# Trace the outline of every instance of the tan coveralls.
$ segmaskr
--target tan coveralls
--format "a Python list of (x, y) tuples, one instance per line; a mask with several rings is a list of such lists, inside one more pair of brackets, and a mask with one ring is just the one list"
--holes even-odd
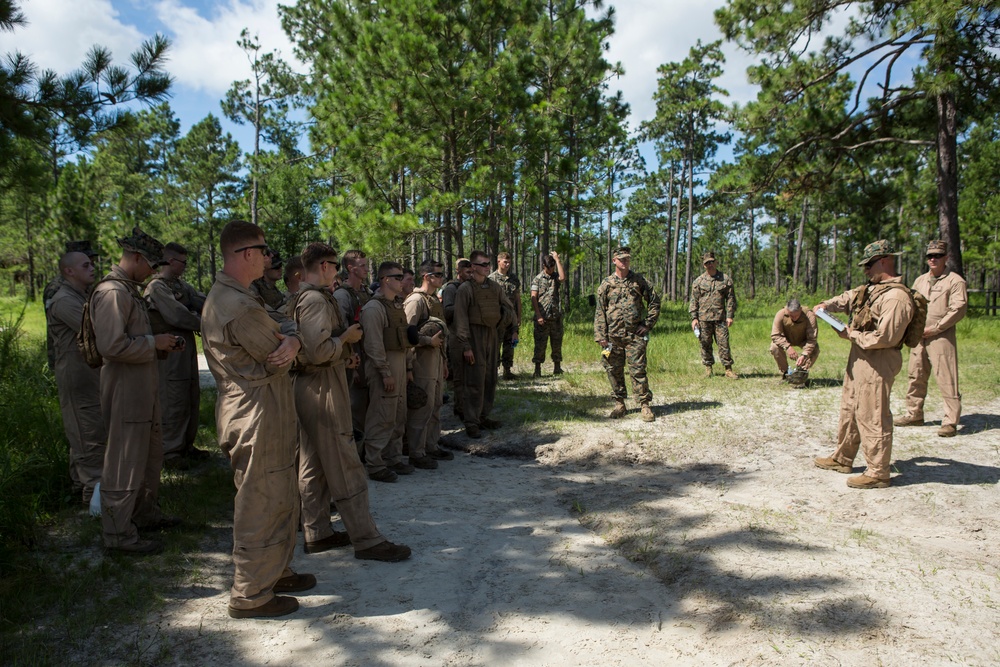
[(86, 296), (64, 281), (52, 298), (46, 311), (49, 336), (53, 343), (54, 369), (65, 433), (70, 446), (70, 464), (71, 478), (83, 487), (83, 502), (89, 503), (95, 486), (101, 479), (107, 437), (100, 404), (100, 370), (89, 367), (79, 350), (76, 337), (81, 326)]
[[(420, 342), (414, 350), (413, 371), (414, 383), (427, 393), (426, 406), (408, 411), (406, 431), (410, 457), (422, 457), (437, 450), (441, 431), (440, 414), (443, 396), (446, 344), (437, 349), (431, 346), (430, 337), (421, 336)], [(435, 295), (426, 295), (421, 289), (417, 289), (404, 300), (404, 309), (408, 324), (419, 327), (432, 316), (444, 320), (444, 308)]]
[(249, 609), (264, 605), (274, 597), (273, 586), (281, 577), (293, 574), (289, 566), (295, 545), (299, 502), (295, 464), (296, 446), (296, 417), (292, 387), (287, 367), (278, 368), (267, 363), (266, 357), (278, 347), (279, 326), (269, 315), (261, 299), (225, 273), (219, 272), (205, 304), (202, 328), (205, 355), (218, 387), (216, 418), (220, 447), (231, 461), (236, 489), (233, 525), (235, 574), (229, 605), (237, 609)]
[(176, 457), (193, 446), (197, 435), (200, 404), (200, 389), (195, 334), (201, 327), (200, 307), (204, 304), (205, 296), (196, 291), (192, 286), (179, 279), (167, 280), (156, 276), (147, 286), (144, 295), (152, 310), (158, 312), (166, 326), (167, 332), (184, 337), (185, 348), (159, 360), (159, 388), (161, 400), (163, 444), (163, 454), (165, 459)]
[(792, 346), (802, 348), (800, 355), (802, 362), (796, 364), (804, 370), (809, 370), (815, 363), (820, 353), (817, 338), (817, 328), (816, 317), (811, 309), (803, 307), (798, 322), (794, 321), (786, 308), (779, 310), (774, 318), (772, 327), (770, 352), (775, 359), (779, 369), (783, 374), (788, 372), (788, 361), (787, 352)]
[[(893, 429), (889, 400), (893, 382), (902, 365), (901, 349), (903, 336), (914, 311), (912, 300), (907, 290), (896, 288), (883, 291), (871, 304), (871, 313), (875, 325), (872, 331), (850, 330), (850, 338), (852, 343), (844, 378), (838, 429), (838, 446), (832, 458), (843, 465), (851, 466), (861, 445), (867, 464), (866, 476), (882, 480), (889, 480)], [(860, 286), (825, 302), (829, 312), (846, 312)], [(900, 277), (886, 279), (882, 282), (903, 284)]]
[[(463, 283), (458, 289), (455, 302), (454, 323), (457, 346), (462, 352), (472, 350), (475, 363), (470, 366), (462, 356), (464, 395), (464, 425), (478, 427), (483, 419), (488, 418), (494, 403), (497, 380), (498, 330), (502, 308), (512, 306), (500, 286), (487, 278), (480, 285), (473, 280)], [(489, 313), (480, 308), (481, 299), (491, 300), (495, 298), (498, 305), (495, 313)], [(496, 296), (476, 294), (482, 290), (492, 290)]]
[(939, 278), (935, 279), (929, 271), (915, 279), (913, 288), (929, 299), (926, 328), (933, 331), (932, 335), (923, 338), (920, 344), (911, 349), (908, 369), (909, 381), (906, 398), (907, 410), (911, 415), (922, 418), (929, 377), (932, 367), (944, 404), (944, 415), (941, 426), (958, 424), (961, 412), (961, 397), (958, 384), (958, 361), (955, 328), (956, 323), (965, 316), (967, 307), (967, 291), (966, 282), (960, 275), (947, 271)]
[(302, 521), (305, 542), (314, 542), (332, 536), (330, 503), (332, 497), (356, 551), (366, 549), (385, 541), (370, 515), (368, 482), (353, 436), (345, 362), (352, 353), (351, 346), (344, 346), (339, 337), (347, 328), (341, 320), (340, 308), (328, 290), (315, 288), (303, 281), (292, 315), (297, 324), (302, 345), (292, 374), (296, 410), (299, 420), (299, 488), (302, 506)]
[[(402, 463), (402, 442), (406, 421), (406, 391), (407, 373), (406, 348), (386, 350), (385, 330), (391, 326), (386, 311), (387, 307), (398, 309), (405, 319), (400, 303), (387, 304), (379, 291), (375, 296), (361, 309), (360, 322), (364, 333), (363, 342), (365, 354), (364, 368), (369, 395), (368, 409), (365, 422), (365, 465), (369, 473), (375, 473), (389, 466)], [(395, 377), (395, 387), (393, 392), (385, 392), (383, 377)], [(400, 347), (397, 339), (395, 344), (390, 341), (389, 346)]]
[[(449, 371), (448, 382), (452, 388), (453, 395), (452, 408), (456, 415), (464, 414), (465, 395), (464, 380), (464, 373), (466, 366), (463, 356), (462, 346), (455, 337), (451, 335), (446, 352)], [(445, 315), (444, 319), (450, 330), (454, 333), (454, 310), (457, 291), (462, 282), (456, 279), (445, 284), (442, 290), (442, 303)]]
[(101, 371), (101, 407), (108, 439), (101, 479), (102, 527), (105, 545), (112, 548), (136, 544), (139, 540), (138, 528), (157, 524), (162, 519), (157, 498), (163, 459), (158, 390), (157, 353), (146, 306), (141, 296), (139, 284), (131, 280), (120, 266), (115, 265), (103, 281), (95, 286), (89, 303), (98, 350), (104, 361)]

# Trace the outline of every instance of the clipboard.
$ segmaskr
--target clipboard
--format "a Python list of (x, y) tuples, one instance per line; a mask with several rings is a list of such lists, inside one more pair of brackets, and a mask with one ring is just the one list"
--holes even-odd
[(821, 319), (829, 324), (838, 332), (844, 331), (846, 328), (845, 324), (835, 317), (829, 314), (823, 309), (815, 310), (815, 314)]

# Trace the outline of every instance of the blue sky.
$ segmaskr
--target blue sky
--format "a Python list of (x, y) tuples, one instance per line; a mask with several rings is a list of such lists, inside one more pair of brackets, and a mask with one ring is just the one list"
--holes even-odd
[[(78, 66), (93, 43), (110, 47), (116, 60), (123, 63), (140, 42), (158, 31), (172, 41), (168, 69), (175, 80), (171, 105), (182, 122), (182, 133), (210, 113), (222, 118), (219, 102), (233, 81), (249, 77), (249, 65), (236, 43), (244, 26), (259, 35), (265, 50), (278, 50), (285, 58), (292, 58), (292, 47), (281, 30), (277, 14), (278, 0), (21, 0), (29, 25), (3, 37), (3, 52), (17, 49), (31, 57), (37, 65), (65, 73)], [(711, 16), (723, 0), (621, 0), (611, 3), (617, 8), (616, 33), (611, 42), (608, 60), (622, 62), (627, 74), (611, 85), (620, 88), (632, 108), (632, 128), (655, 113), (651, 97), (656, 87), (656, 69), (661, 63), (682, 60), (697, 38), (707, 43), (720, 37)], [(732, 101), (747, 101), (754, 93), (745, 80), (746, 56), (727, 45), (728, 68), (720, 84), (730, 92)], [(222, 119), (225, 128), (247, 149), (251, 132)]]

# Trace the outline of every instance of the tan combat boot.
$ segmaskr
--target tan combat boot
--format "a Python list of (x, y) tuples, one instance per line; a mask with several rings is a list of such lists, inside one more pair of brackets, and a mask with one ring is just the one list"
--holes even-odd
[(732, 369), (732, 367), (726, 367), (724, 376), (729, 379), (737, 379), (740, 377)]
[(608, 418), (614, 419), (618, 419), (623, 417), (627, 414), (627, 409), (624, 401), (620, 400), (616, 400), (616, 405), (610, 413)]
[(898, 417), (896, 417), (893, 421), (894, 426), (924, 426), (924, 420), (922, 415), (916, 415), (909, 413)]
[(713, 373), (712, 370), (712, 366), (706, 366), (705, 375), (705, 377), (712, 377)]
[(648, 403), (643, 403), (641, 406), (641, 417), (644, 422), (655, 422), (655, 417)]
[(956, 425), (946, 424), (941, 426), (937, 432), (938, 437), (954, 437), (957, 433)]

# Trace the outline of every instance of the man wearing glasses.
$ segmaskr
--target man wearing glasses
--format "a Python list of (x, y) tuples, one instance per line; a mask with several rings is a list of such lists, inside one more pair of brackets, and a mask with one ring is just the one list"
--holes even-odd
[(140, 539), (139, 530), (155, 530), (178, 525), (179, 519), (163, 516), (158, 503), (159, 480), (163, 461), (157, 357), (183, 349), (184, 338), (168, 333), (154, 334), (139, 288), (162, 261), (163, 244), (135, 227), (130, 236), (117, 240), (123, 251), (121, 259), (93, 290), (89, 305), (97, 348), (103, 359), (101, 374), (101, 404), (108, 440), (101, 477), (101, 519), (104, 543), (108, 549), (135, 555), (156, 553), (163, 549), (158, 540)]
[(296, 466), (297, 419), (289, 370), (301, 346), (298, 335), (284, 335), (266, 310), (260, 297), (251, 290), (251, 283), (263, 275), (269, 251), (261, 228), (251, 223), (235, 219), (226, 225), (219, 236), (224, 265), (208, 294), (202, 323), (203, 343), (207, 361), (218, 387), (216, 418), (219, 443), (234, 472), (233, 562), (235, 571), (228, 609), (232, 618), (266, 618), (286, 615), (298, 610), (298, 600), (278, 593), (310, 590), (317, 582), (312, 574), (297, 574), (290, 569), (296, 538), (299, 500)]
[(364, 448), (366, 469), (371, 480), (385, 482), (395, 482), (400, 474), (411, 474), (415, 468), (402, 461), (402, 442), (406, 421), (407, 352), (410, 346), (407, 336), (407, 323), (403, 305), (397, 298), (401, 295), (404, 276), (402, 265), (394, 262), (383, 262), (378, 269), (379, 288), (361, 310), (360, 323), (364, 333), (363, 344), (366, 358), (364, 370), (369, 391), (368, 409), (364, 425), (365, 439)]
[(916, 279), (912, 288), (928, 299), (927, 321), (920, 344), (911, 349), (908, 371), (909, 381), (906, 398), (907, 414), (897, 418), (893, 423), (898, 426), (924, 425), (923, 407), (932, 368), (942, 396), (945, 412), (938, 433), (942, 438), (955, 436), (961, 412), (961, 398), (958, 385), (958, 367), (955, 325), (965, 316), (967, 307), (967, 282), (959, 275), (947, 269), (948, 246), (945, 241), (936, 240), (929, 243), (926, 254), (929, 271)]
[(691, 286), (691, 296), (689, 310), (692, 319), (691, 328), (698, 333), (703, 364), (706, 368), (706, 377), (712, 377), (712, 367), (715, 361), (713, 351), (713, 338), (719, 349), (719, 356), (725, 368), (725, 377), (736, 380), (739, 376), (732, 370), (733, 360), (730, 349), (729, 329), (732, 325), (737, 306), (732, 278), (717, 270), (714, 252), (705, 253), (702, 259), (705, 272), (696, 278)]
[[(342, 283), (334, 290), (334, 297), (340, 306), (345, 322), (349, 324), (359, 323), (361, 309), (371, 299), (372, 294), (367, 285), (369, 278), (369, 262), (365, 252), (357, 249), (350, 249), (342, 254)], [(358, 346), (362, 364), (357, 369), (348, 369), (347, 376), (349, 387), (351, 403), (352, 422), (356, 443), (359, 448), (359, 454), (363, 453), (363, 448), (365, 437), (365, 424), (369, 403), (369, 393), (365, 377), (364, 363), (365, 355), (363, 346)]]
[(521, 319), (521, 303), (520, 294), (521, 284), (519, 278), (511, 270), (513, 265), (511, 253), (507, 252), (502, 252), (497, 255), (497, 269), (488, 276), (490, 280), (497, 282), (503, 289), (514, 308), (514, 322), (502, 333), (501, 346), (501, 362), (503, 369), (503, 379), (512, 381), (516, 377), (512, 371), (515, 348), (518, 342)]
[(165, 246), (163, 254), (164, 261), (157, 276), (150, 281), (143, 294), (149, 304), (154, 333), (166, 332), (183, 337), (185, 341), (183, 350), (159, 360), (159, 383), (162, 411), (163, 450), (164, 464), (168, 467), (189, 467), (188, 458), (199, 458), (205, 455), (194, 447), (198, 426), (200, 393), (195, 332), (200, 332), (202, 311), (206, 296), (182, 279), (187, 265), (187, 250), (179, 244), (171, 242)]
[(867, 464), (865, 472), (846, 481), (849, 487), (861, 489), (885, 488), (889, 486), (893, 425), (889, 402), (893, 382), (902, 365), (901, 349), (906, 329), (915, 311), (913, 299), (895, 270), (895, 258), (898, 254), (887, 240), (880, 240), (866, 246), (859, 265), (863, 266), (868, 283), (815, 306), (815, 311), (851, 312), (850, 324), (837, 334), (852, 342), (844, 378), (836, 449), (832, 456), (815, 458), (815, 466), (849, 475), (860, 445)]
[(471, 438), (482, 438), (481, 428), (494, 429), (501, 427), (501, 423), (489, 417), (494, 403), (499, 355), (498, 340), (498, 328), (504, 321), (504, 328), (513, 322), (513, 307), (503, 290), (496, 282), (488, 279), (491, 265), (489, 254), (476, 249), (470, 256), (473, 272), (472, 279), (460, 285), (456, 293), (454, 315), (455, 334), (462, 353), (464, 394), (463, 418), (467, 435)]

